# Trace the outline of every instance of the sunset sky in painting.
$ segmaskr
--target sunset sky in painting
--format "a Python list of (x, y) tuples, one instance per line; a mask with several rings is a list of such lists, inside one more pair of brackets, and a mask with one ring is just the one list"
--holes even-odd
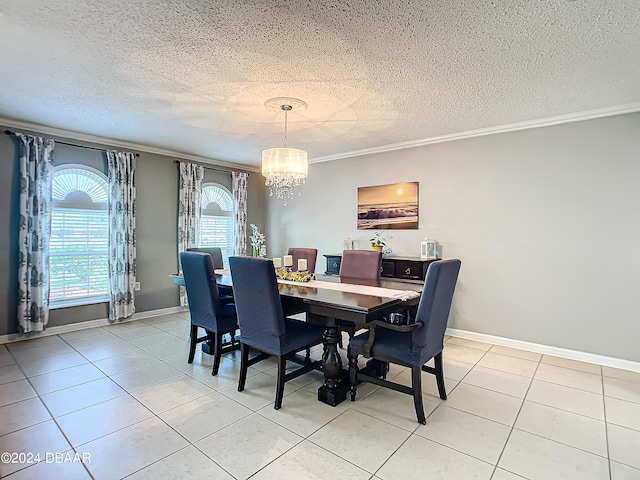
[(358, 187), (358, 205), (376, 204), (395, 203), (418, 202), (418, 182), (407, 182), (367, 187)]

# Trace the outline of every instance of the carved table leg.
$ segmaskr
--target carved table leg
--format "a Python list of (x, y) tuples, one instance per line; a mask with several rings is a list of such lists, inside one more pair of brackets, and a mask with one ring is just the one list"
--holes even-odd
[(343, 381), (342, 359), (338, 351), (339, 333), (338, 327), (328, 327), (324, 334), (324, 339), (325, 347), (322, 359), (323, 370), (325, 379), (324, 384), (318, 390), (318, 400), (333, 406), (338, 404), (345, 400), (349, 387), (348, 382)]

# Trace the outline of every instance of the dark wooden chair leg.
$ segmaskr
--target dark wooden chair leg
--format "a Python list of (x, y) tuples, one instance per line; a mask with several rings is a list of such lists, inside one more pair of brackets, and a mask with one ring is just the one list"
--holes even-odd
[(221, 359), (222, 349), (223, 334), (216, 332), (214, 336), (214, 361), (212, 371), (212, 376), (217, 375), (219, 368)]
[(358, 372), (357, 363), (357, 354), (355, 357), (348, 351), (349, 372), (350, 392), (350, 397), (351, 401), (355, 401), (357, 388), (356, 389), (357, 377), (357, 370)]
[(434, 357), (434, 363), (436, 379), (439, 392), (439, 395), (442, 400), (447, 400), (444, 378), (443, 367), (443, 362), (442, 351)]
[(310, 354), (310, 348), (306, 348), (305, 354), (305, 362), (307, 363), (311, 363)]
[(343, 341), (342, 332), (346, 331), (348, 335), (350, 340), (352, 339), (355, 334), (355, 328), (350, 326), (344, 326), (339, 328), (338, 330), (340, 335), (339, 338), (339, 347), (344, 349), (343, 345)]
[(243, 391), (245, 386), (246, 379), (248, 367), (249, 358), (249, 354), (250, 348), (242, 343), (240, 344), (241, 351), (241, 369), (239, 377), (238, 386), (238, 391)]
[(191, 325), (190, 334), (190, 348), (189, 352), (188, 361), (189, 364), (193, 363), (197, 341), (198, 330), (198, 326), (194, 325)]
[(426, 424), (426, 420), (424, 412), (422, 395), (421, 380), (421, 367), (411, 366), (412, 376), (412, 387), (413, 393), (414, 403), (417, 419), (420, 424)]
[(278, 356), (278, 363), (277, 384), (275, 401), (274, 405), (274, 409), (277, 410), (281, 408), (283, 397), (285, 383), (286, 371), (286, 356)]

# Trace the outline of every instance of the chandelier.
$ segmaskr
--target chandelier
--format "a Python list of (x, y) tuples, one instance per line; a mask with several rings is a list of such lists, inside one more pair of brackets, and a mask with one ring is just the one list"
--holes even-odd
[(277, 97), (265, 101), (264, 106), (271, 111), (284, 112), (284, 146), (266, 149), (262, 151), (262, 174), (266, 177), (265, 184), (269, 188), (270, 196), (275, 195), (279, 199), (283, 200), (284, 205), (296, 195), (301, 196), (301, 187), (305, 182), (308, 172), (308, 155), (306, 151), (297, 148), (287, 147), (288, 113), (295, 111), (301, 111), (306, 110), (307, 104), (301, 100), (287, 97)]

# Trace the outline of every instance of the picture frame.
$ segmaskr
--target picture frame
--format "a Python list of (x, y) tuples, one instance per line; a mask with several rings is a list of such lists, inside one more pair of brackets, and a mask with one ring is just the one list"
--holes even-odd
[(342, 243), (342, 250), (353, 250), (355, 249), (354, 245), (354, 241), (350, 239), (344, 239)]
[(392, 184), (358, 187), (357, 196), (357, 230), (375, 229), (379, 230), (392, 229), (404, 229), (413, 230), (418, 229), (419, 209), (418, 182), (403, 182)]

